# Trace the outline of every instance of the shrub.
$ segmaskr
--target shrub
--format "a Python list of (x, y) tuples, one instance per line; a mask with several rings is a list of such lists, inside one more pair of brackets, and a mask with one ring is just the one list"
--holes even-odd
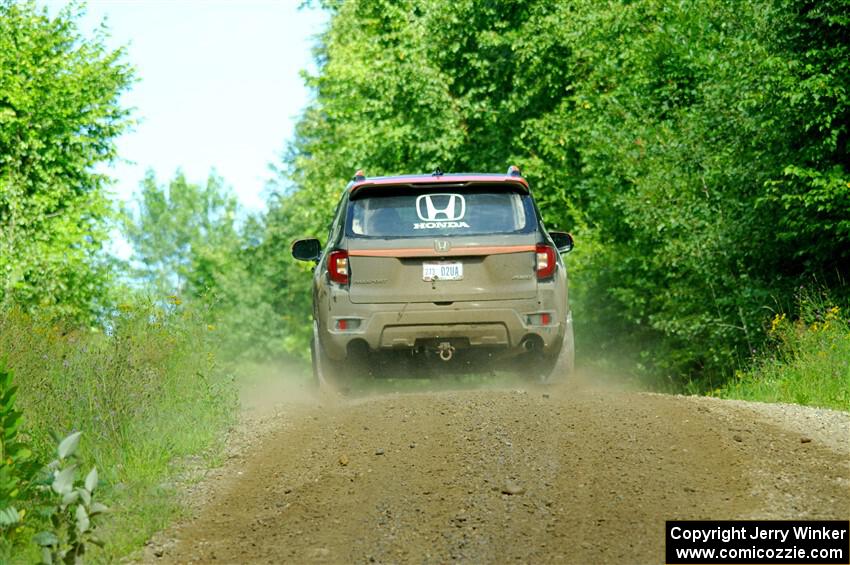
[(776, 313), (766, 330), (772, 342), (765, 351), (755, 357), (748, 368), (736, 372), (734, 379), (713, 393), (718, 396), (772, 402), (791, 402), (800, 404), (850, 410), (850, 304), (837, 305), (827, 297), (808, 292), (801, 295), (797, 315), (793, 318), (785, 313)]
[(29, 447), (18, 439), (18, 432), (22, 419), (22, 414), (15, 409), (15, 403), (17, 388), (12, 385), (12, 372), (0, 365), (0, 422), (2, 426), (0, 436), (0, 531), (8, 537), (11, 530), (21, 522), (25, 512), (19, 504), (25, 498), (38, 466)]
[(33, 539), (42, 549), (42, 563), (50, 565), (57, 563), (81, 563), (87, 551), (92, 545), (102, 547), (104, 542), (95, 536), (96, 520), (109, 509), (100, 502), (95, 501), (93, 497), (99, 481), (97, 470), (93, 467), (80, 484), (77, 478), (78, 464), (75, 457), (82, 432), (75, 432), (59, 442), (56, 452), (56, 458), (45, 469), (48, 473), (48, 479), (42, 490), (50, 502), (44, 513), (49, 519), (50, 528), (38, 533)]
[[(206, 312), (186, 308), (176, 297), (162, 303), (141, 300), (125, 303), (103, 320), (103, 331), (83, 330), (15, 310), (0, 313), (0, 346), (19, 385), (19, 408), (27, 416), (19, 431), (39, 460), (48, 461), (55, 455), (56, 433), (60, 437), (84, 429), (88, 440), (78, 451), (80, 465), (97, 466), (103, 483), (101, 497), (114, 511), (102, 525), (102, 536), (109, 539), (104, 558), (114, 560), (139, 546), (154, 531), (164, 526), (177, 509), (170, 486), (183, 458), (214, 453), (215, 441), (232, 421), (236, 405), (231, 378), (216, 357), (218, 333), (206, 324)], [(5, 557), (0, 546), (0, 562)]]

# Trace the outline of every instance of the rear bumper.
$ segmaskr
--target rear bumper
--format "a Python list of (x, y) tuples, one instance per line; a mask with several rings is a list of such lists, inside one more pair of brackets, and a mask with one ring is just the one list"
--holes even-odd
[[(531, 299), (488, 301), (467, 301), (441, 305), (433, 303), (351, 304), (346, 291), (335, 289), (328, 298), (331, 306), (325, 311), (319, 310), (319, 331), (323, 347), (329, 357), (335, 360), (345, 360), (351, 342), (364, 342), (371, 351), (398, 349), (409, 349), (442, 340), (451, 342), (454, 347), (482, 348), (486, 347), (522, 351), (522, 342), (530, 336), (539, 336), (544, 352), (548, 353), (559, 347), (567, 324), (571, 323), (571, 316), (559, 314), (553, 292), (550, 301), (544, 296)], [(533, 325), (528, 316), (542, 312), (550, 313), (551, 319), (549, 325)], [(347, 320), (347, 329), (339, 329), (338, 320)]]

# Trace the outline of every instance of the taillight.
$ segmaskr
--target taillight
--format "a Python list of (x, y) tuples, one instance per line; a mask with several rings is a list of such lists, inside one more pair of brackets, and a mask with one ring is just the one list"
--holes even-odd
[(536, 271), (538, 280), (541, 280), (549, 278), (553, 275), (556, 267), (556, 252), (554, 248), (544, 244), (537, 244), (536, 249)]
[(328, 274), (330, 279), (335, 282), (346, 286), (349, 282), (348, 251), (340, 250), (330, 252), (328, 262)]
[(527, 318), (528, 325), (533, 326), (549, 326), (553, 321), (551, 313), (545, 312), (539, 313), (529, 314)]
[(336, 329), (342, 331), (346, 331), (355, 330), (359, 329), (361, 323), (361, 319), (355, 318), (351, 318), (347, 319), (336, 319)]

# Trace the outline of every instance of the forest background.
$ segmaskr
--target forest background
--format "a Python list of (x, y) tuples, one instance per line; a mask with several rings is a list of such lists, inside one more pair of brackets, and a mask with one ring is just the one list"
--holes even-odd
[[(308, 360), (310, 267), (291, 260), (288, 247), (296, 237), (324, 237), (340, 193), (357, 168), (372, 176), (441, 170), (501, 172), (517, 164), (529, 181), (548, 228), (572, 231), (578, 245), (567, 259), (580, 365), (590, 372), (623, 374), (649, 388), (850, 409), (850, 91), (850, 0), (729, 0), (323, 0), (317, 4), (331, 16), (315, 47), (316, 72), (304, 76), (312, 94), (269, 187), (266, 211), (249, 213), (239, 207), (233, 187), (214, 173), (204, 180), (146, 176), (132, 202), (112, 201), (100, 164), (117, 159), (116, 138), (133, 126), (134, 114), (120, 102), (137, 77), (123, 49), (107, 49), (103, 34), (82, 34), (77, 5), (52, 15), (32, 3), (0, 0), (0, 356), (16, 378), (30, 460), (48, 460), (55, 444), (50, 434), (83, 429), (91, 440), (80, 457), (101, 467), (106, 499), (133, 509), (152, 503), (163, 517), (134, 528), (114, 527), (119, 555), (133, 547), (170, 514), (168, 498), (153, 494), (174, 459), (208, 450), (233, 418), (232, 376), (247, 363)], [(106, 245), (117, 227), (134, 250), (131, 260), (117, 259)], [(0, 504), (25, 505), (24, 488), (2, 490)], [(37, 529), (37, 522), (6, 538), (6, 552)]]

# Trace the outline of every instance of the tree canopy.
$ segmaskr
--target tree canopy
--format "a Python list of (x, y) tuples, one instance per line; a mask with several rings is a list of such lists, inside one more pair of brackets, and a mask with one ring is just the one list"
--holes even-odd
[(0, 303), (34, 307), (82, 320), (90, 317), (98, 297), (104, 295), (107, 276), (101, 249), (108, 233), (105, 221), (113, 211), (105, 192), (107, 179), (94, 168), (116, 157), (114, 139), (130, 125), (129, 111), (120, 104), (119, 96), (133, 81), (132, 69), (123, 61), (123, 51), (106, 49), (103, 34), (85, 38), (77, 29), (75, 8), (69, 7), (52, 17), (31, 2), (0, 0)]

